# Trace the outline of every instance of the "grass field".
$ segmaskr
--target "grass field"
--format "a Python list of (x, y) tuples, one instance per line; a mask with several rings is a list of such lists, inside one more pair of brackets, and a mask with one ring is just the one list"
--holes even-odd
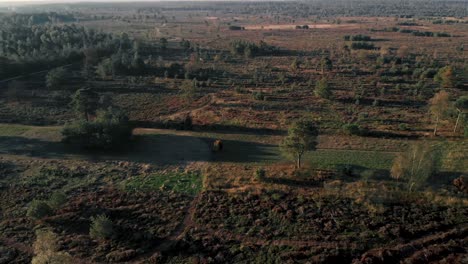
[(17, 136), (22, 134), (31, 129), (31, 126), (18, 125), (14, 124), (0, 124), (0, 136), (4, 137), (7, 136)]
[(140, 176), (134, 177), (122, 182), (121, 185), (124, 190), (131, 191), (141, 191), (164, 190), (168, 190), (180, 193), (191, 195), (195, 195), (201, 190), (202, 186), (202, 176), (197, 173), (168, 173), (166, 174), (153, 174), (146, 176)]
[(390, 169), (393, 160), (396, 154), (392, 153), (381, 152), (361, 151), (333, 150), (319, 150), (317, 151), (308, 153), (305, 158), (306, 162), (310, 164), (314, 167), (322, 169), (333, 169), (341, 165), (351, 165), (364, 168), (371, 169)]

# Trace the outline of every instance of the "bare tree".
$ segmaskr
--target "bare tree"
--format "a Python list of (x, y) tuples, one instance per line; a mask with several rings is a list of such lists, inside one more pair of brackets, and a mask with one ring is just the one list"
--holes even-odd
[(434, 118), (435, 120), (435, 125), (433, 134), (436, 136), (439, 122), (448, 109), (450, 104), (449, 103), (449, 94), (445, 91), (440, 91), (434, 95), (434, 97), (429, 100), (430, 108), (429, 107), (430, 112)]

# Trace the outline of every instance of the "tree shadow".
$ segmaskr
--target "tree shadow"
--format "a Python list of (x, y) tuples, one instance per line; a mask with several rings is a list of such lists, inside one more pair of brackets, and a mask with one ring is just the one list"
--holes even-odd
[(47, 141), (38, 139), (14, 136), (15, 137), (0, 137), (0, 154), (4, 154), (19, 155), (42, 158), (71, 159), (78, 159), (95, 161), (116, 160), (155, 164), (176, 164), (181, 162), (200, 161), (243, 162), (255, 162), (274, 161), (280, 159), (279, 150), (277, 146), (252, 142), (232, 140), (222, 140), (223, 144), (223, 150), (219, 152), (212, 152), (212, 145), (215, 138), (200, 137), (165, 134), (144, 134), (134, 136), (132, 140), (129, 144), (122, 143), (123, 147), (114, 150), (100, 151), (83, 150), (79, 146), (66, 144), (58, 141)]
[[(223, 149), (219, 152), (214, 152), (212, 159), (213, 161), (230, 162), (237, 162), (241, 163), (248, 162), (263, 162), (276, 161), (281, 160), (279, 149), (277, 145), (265, 144), (254, 142), (243, 141), (233, 140), (222, 140), (223, 145)], [(211, 145), (214, 139), (210, 138), (205, 138), (203, 139)]]

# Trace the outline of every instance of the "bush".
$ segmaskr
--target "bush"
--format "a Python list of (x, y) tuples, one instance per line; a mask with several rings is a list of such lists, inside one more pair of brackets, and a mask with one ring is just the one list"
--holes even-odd
[(254, 175), (257, 180), (261, 181), (265, 178), (266, 174), (266, 172), (264, 168), (257, 168), (257, 170), (256, 170)]
[(356, 172), (354, 166), (349, 164), (339, 164), (341, 165), (337, 165), (335, 169), (336, 169), (339, 174), (343, 176), (351, 177), (355, 176)]
[(111, 238), (114, 234), (114, 229), (112, 221), (106, 216), (104, 215), (99, 215), (99, 216), (91, 218), (90, 236), (95, 239), (107, 239)]
[(52, 215), (53, 211), (52, 209), (46, 201), (38, 200), (33, 200), (29, 206), (27, 212), (27, 216), (30, 217), (37, 219), (41, 219), (47, 216), (48, 216)]
[(327, 79), (323, 78), (316, 83), (316, 88), (315, 86), (314, 94), (319, 97), (326, 99), (330, 99), (332, 96), (333, 95), (329, 86), (328, 81)]
[(352, 123), (350, 124), (346, 124), (342, 127), (344, 132), (349, 135), (361, 135), (362, 130), (360, 126), (358, 124)]
[(400, 124), (399, 124), (398, 128), (400, 129), (398, 130), (405, 131), (409, 129), (407, 124), (403, 123), (402, 123)]
[(93, 121), (79, 120), (66, 125), (62, 130), (63, 142), (76, 144), (87, 149), (101, 149), (105, 150), (120, 147), (130, 139), (132, 130), (128, 122), (128, 117), (120, 111), (110, 108), (107, 110), (98, 112), (97, 118)]
[(52, 194), (48, 201), (48, 205), (53, 209), (57, 209), (66, 203), (67, 199), (66, 195), (64, 193), (60, 192), (56, 192)]
[(260, 91), (261, 92), (254, 92), (253, 94), (253, 98), (256, 100), (264, 100), (265, 98), (265, 97), (264, 93)]

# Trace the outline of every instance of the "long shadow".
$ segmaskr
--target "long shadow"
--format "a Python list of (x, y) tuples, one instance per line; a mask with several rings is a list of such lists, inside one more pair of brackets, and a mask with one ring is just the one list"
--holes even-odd
[(99, 152), (81, 149), (78, 145), (68, 145), (61, 142), (47, 141), (22, 137), (0, 137), (0, 154), (6, 154), (21, 155), (33, 157), (65, 159), (82, 159), (95, 161), (114, 160), (128, 161), (155, 164), (174, 164), (189, 161), (213, 161), (236, 162), (253, 162), (274, 161), (280, 158), (277, 146), (252, 142), (232, 140), (223, 140), (223, 150), (215, 153), (211, 151), (211, 147), (215, 139), (213, 138), (185, 136), (181, 135), (155, 134), (136, 135), (128, 145), (129, 146), (117, 150), (101, 151)]
[[(264, 135), (285, 135), (287, 131), (273, 129), (263, 128), (252, 128), (241, 126), (235, 125), (213, 124), (207, 124), (205, 125), (193, 125), (191, 130), (202, 132), (208, 132), (215, 131), (216, 133), (229, 134), (235, 133), (249, 135), (255, 135), (259, 136)], [(178, 130), (184, 130), (183, 120), (179, 121), (169, 121), (165, 122), (151, 121), (132, 121), (131, 123), (133, 127), (144, 128), (175, 129)]]
[(273, 178), (267, 177), (262, 180), (263, 182), (276, 184), (285, 185), (293, 187), (302, 187), (302, 188), (306, 187), (310, 188), (311, 187), (317, 187), (321, 185), (321, 181), (316, 181), (318, 180), (304, 178), (304, 179), (281, 178)]
[[(213, 161), (234, 162), (242, 163), (249, 162), (260, 162), (277, 161), (281, 159), (277, 145), (264, 144), (255, 142), (251, 142), (234, 140), (222, 140), (223, 145), (223, 149), (219, 152), (213, 153), (212, 158)], [(209, 143), (213, 142), (213, 139), (209, 138), (204, 138), (205, 141)]]

